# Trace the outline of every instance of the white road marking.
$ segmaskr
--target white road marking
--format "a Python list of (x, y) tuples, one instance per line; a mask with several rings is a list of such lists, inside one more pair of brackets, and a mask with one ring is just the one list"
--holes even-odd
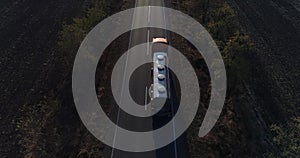
[(150, 39), (150, 29), (148, 27), (147, 38), (147, 55), (149, 55), (150, 49), (150, 42), (149, 44), (150, 40), (149, 37)]
[(149, 5), (148, 14), (148, 23), (150, 23), (150, 17), (151, 13), (150, 15), (151, 11), (151, 7)]
[[(115, 127), (116, 127), (115, 130), (113, 142), (111, 156), (111, 158), (113, 158), (115, 149), (116, 138), (117, 136), (118, 127), (120, 116), (120, 106), (118, 109), (116, 124)], [(122, 100), (122, 99), (124, 88), (123, 84), (124, 86), (126, 72), (126, 68), (128, 64), (128, 54), (130, 53), (127, 53), (125, 65), (125, 67), (123, 79), (120, 99)], [(132, 21), (132, 24), (130, 34), (129, 42), (128, 47), (128, 51), (130, 48), (131, 43), (132, 41), (132, 32), (134, 25), (134, 23), (136, 15), (136, 10), (134, 10)], [(135, 9), (137, 6), (137, 0), (135, 0)]]
[(145, 90), (145, 112), (147, 109), (147, 103), (148, 95), (147, 97), (148, 93), (148, 87), (146, 87)]
[(167, 38), (167, 30), (166, 32), (167, 27), (166, 16), (165, 11), (165, 7), (164, 9), (165, 5), (164, 3), (166, 2), (163, 0), (163, 12), (164, 16), (165, 30), (165, 35)]
[[(150, 39), (150, 30), (148, 27), (147, 38), (147, 55), (149, 55), (150, 47), (150, 42), (149, 44), (150, 40), (149, 37)], [(150, 16), (151, 12), (151, 8), (149, 5), (148, 10), (148, 24), (150, 24)]]

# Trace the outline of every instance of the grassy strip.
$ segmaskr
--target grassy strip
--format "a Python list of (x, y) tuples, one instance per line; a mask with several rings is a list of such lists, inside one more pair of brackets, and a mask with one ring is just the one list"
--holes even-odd
[[(248, 36), (242, 33), (241, 29), (234, 11), (226, 2), (222, 1), (200, 0), (184, 0), (179, 2), (179, 6), (180, 10), (192, 16), (204, 26), (209, 32), (217, 44), (224, 60), (227, 72), (228, 81), (227, 96), (224, 109), (217, 124), (207, 136), (203, 138), (198, 138), (197, 134), (205, 113), (210, 97), (209, 75), (207, 69), (200, 65), (205, 65), (205, 61), (200, 57), (196, 55), (195, 50), (191, 49), (185, 49), (185, 51), (188, 55), (188, 58), (196, 68), (196, 72), (198, 76), (201, 89), (201, 104), (198, 113), (187, 134), (190, 148), (191, 157), (237, 157), (242, 153), (241, 134), (238, 124), (238, 119), (235, 113), (235, 106), (237, 106), (235, 102), (236, 94), (243, 93), (238, 89), (242, 78), (246, 78), (247, 74), (247, 67), (249, 66), (243, 56), (247, 52), (253, 47)], [(209, 86), (201, 85), (203, 83), (207, 83)]]
[[(80, 127), (76, 127), (78, 130), (66, 137), (66, 131), (75, 128), (73, 127), (65, 127), (60, 123), (61, 115), (72, 113), (73, 112), (63, 112), (66, 110), (71, 110), (72, 105), (64, 105), (66, 104), (70, 104), (61, 99), (56, 98), (64, 98), (61, 96), (56, 96), (49, 94), (47, 98), (37, 102), (24, 105), (19, 108), (20, 112), (27, 114), (17, 121), (17, 131), (19, 131), (19, 145), (23, 148), (22, 152), (25, 157), (54, 157), (66, 155), (69, 157), (79, 157), (83, 156), (94, 157), (102, 157), (102, 153), (103, 145), (98, 142), (89, 134), (86, 131), (82, 125)], [(65, 23), (61, 32), (59, 35), (58, 47), (59, 59), (61, 59), (63, 63), (63, 70), (67, 75), (71, 71), (73, 62), (78, 48), (79, 48), (80, 44), (86, 35), (93, 27), (110, 14), (109, 7), (113, 4), (108, 0), (92, 0), (85, 2), (87, 9), (83, 16), (74, 18), (70, 24)], [(69, 82), (59, 83), (65, 88)], [(75, 137), (72, 136), (77, 134), (81, 136)], [(87, 141), (81, 141), (80, 138), (83, 138)], [(66, 116), (66, 120), (70, 118), (70, 116)], [(71, 141), (69, 137), (73, 137)]]

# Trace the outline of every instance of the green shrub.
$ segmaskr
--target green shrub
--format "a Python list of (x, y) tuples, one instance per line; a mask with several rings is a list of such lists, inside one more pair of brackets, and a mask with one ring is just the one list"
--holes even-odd
[(271, 130), (274, 134), (273, 140), (278, 146), (280, 150), (278, 153), (271, 153), (270, 152), (269, 157), (283, 158), (281, 157), (288, 158), (294, 158), (299, 157), (300, 153), (300, 117), (294, 117), (296, 118), (292, 118), (290, 122), (284, 125), (273, 124), (270, 128), (271, 128)]
[(64, 61), (67, 66), (72, 66), (73, 61), (77, 51), (81, 43), (89, 31), (102, 20), (108, 15), (104, 12), (103, 6), (99, 4), (99, 3), (103, 1), (98, 1), (100, 2), (95, 4), (95, 7), (88, 9), (88, 10), (85, 16), (80, 18), (74, 18), (72, 23), (70, 24), (65, 24), (63, 25), (63, 29), (60, 34), (59, 42), (58, 42)]

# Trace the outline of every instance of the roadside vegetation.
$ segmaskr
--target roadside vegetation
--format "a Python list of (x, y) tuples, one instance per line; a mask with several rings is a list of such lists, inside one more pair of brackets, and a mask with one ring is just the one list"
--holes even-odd
[(70, 76), (74, 59), (81, 42), (89, 31), (97, 24), (106, 17), (119, 9), (118, 7), (122, 6), (121, 0), (112, 2), (109, 0), (89, 0), (84, 2), (82, 7), (84, 11), (81, 16), (75, 17), (71, 21), (67, 21), (62, 25), (62, 29), (57, 38), (58, 39), (57, 48), (54, 49), (58, 61), (57, 62), (62, 72), (61, 81), (48, 95), (36, 102), (26, 104), (20, 107), (19, 111), (27, 114), (19, 120), (16, 120), (17, 124), (16, 130), (20, 133), (18, 137), (20, 141), (18, 143), (22, 149), (21, 153), (24, 157), (29, 158), (43, 157), (47, 158), (60, 157), (103, 157), (103, 150), (104, 146), (89, 133), (87, 131), (76, 116), (75, 106), (73, 105), (72, 94), (70, 91), (71, 87)]
[(93, 6), (90, 8), (88, 8), (84, 16), (83, 17), (79, 17), (73, 18), (73, 19), (72, 23), (63, 25), (63, 29), (60, 34), (60, 38), (58, 43), (61, 51), (64, 62), (68, 68), (72, 67), (75, 56), (78, 49), (81, 43), (89, 31), (94, 27), (102, 20), (107, 16), (107, 14), (106, 7), (109, 2), (106, 0), (92, 0), (91, 5)]
[[(243, 33), (235, 12), (230, 5), (223, 1), (199, 0), (184, 0), (177, 3), (176, 8), (192, 16), (200, 22), (210, 33), (217, 44), (222, 54), (226, 66), (228, 81), (228, 88), (226, 101), (221, 118), (219, 119), (218, 124), (214, 127), (213, 131), (203, 138), (197, 138), (197, 134), (203, 118), (203, 112), (199, 112), (200, 117), (197, 118), (188, 132), (188, 136), (190, 147), (191, 157), (242, 157), (253, 157), (247, 148), (243, 128), (237, 114), (239, 107), (243, 105), (238, 101), (240, 96), (243, 94), (243, 81), (247, 81), (250, 74), (249, 72), (251, 64), (246, 55), (253, 51), (254, 44), (249, 36)], [(277, 123), (272, 125), (267, 133), (273, 133), (273, 142), (278, 149), (269, 152), (264, 155), (255, 155), (258, 157), (270, 157), (274, 158), (285, 157), (298, 157), (300, 154), (300, 142), (299, 138), (300, 124), (299, 117), (296, 113), (296, 117), (291, 117), (288, 124)], [(203, 96), (201, 99), (204, 104), (208, 104), (209, 94), (209, 87), (203, 87), (208, 89), (201, 91)], [(197, 65), (204, 62), (201, 58), (193, 56), (190, 59)], [(208, 72), (204, 70), (205, 74), (200, 72), (202, 78), (199, 83), (204, 82)], [(200, 106), (200, 111), (207, 109)], [(199, 69), (198, 71), (203, 71), (203, 69)]]
[(271, 126), (271, 131), (273, 132), (274, 136), (273, 140), (276, 144), (280, 150), (279, 151), (279, 152), (274, 153), (270, 153), (268, 156), (271, 158), (291, 158), (298, 157), (300, 154), (300, 117), (295, 117), (290, 120), (290, 122), (284, 125), (281, 125), (275, 124)]
[(55, 114), (60, 106), (56, 100), (52, 100), (44, 99), (44, 100), (31, 104), (27, 104), (21, 107), (20, 111), (26, 114), (22, 119), (17, 122), (17, 130), (20, 134), (18, 135), (19, 139), (19, 143), (23, 149), (23, 154), (24, 152), (25, 157), (55, 157), (55, 153), (58, 151), (57, 145), (61, 144), (61, 139), (57, 129), (53, 123), (54, 122)]
[[(177, 8), (190, 15), (201, 23), (209, 32), (215, 41), (223, 57), (226, 66), (228, 83), (226, 102), (222, 113), (217, 124), (209, 134), (203, 138), (198, 138), (197, 134), (202, 121), (209, 102), (210, 94), (210, 83), (209, 74), (207, 68), (202, 69), (206, 62), (194, 52), (197, 50), (182, 50), (188, 54), (195, 54), (187, 57), (197, 69), (196, 69), (201, 89), (201, 104), (197, 116), (188, 132), (188, 138), (190, 149), (191, 157), (240, 157), (240, 155), (244, 154), (243, 144), (241, 142), (242, 138), (237, 115), (236, 117), (236, 106), (240, 106), (236, 102), (237, 98), (236, 95), (242, 93), (240, 89), (241, 81), (246, 78), (248, 64), (244, 57), (244, 53), (248, 52), (252, 47), (252, 43), (247, 35), (243, 34), (235, 12), (226, 2), (222, 1), (200, 0), (184, 0), (182, 1), (178, 1)], [(196, 66), (200, 64), (201, 66)]]

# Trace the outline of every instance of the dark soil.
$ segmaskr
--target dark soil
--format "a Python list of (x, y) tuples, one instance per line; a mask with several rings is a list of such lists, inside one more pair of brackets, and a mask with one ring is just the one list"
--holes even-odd
[(56, 87), (61, 78), (62, 72), (62, 68), (58, 66), (59, 62), (56, 49), (57, 37), (58, 33), (61, 29), (63, 22), (68, 22), (73, 17), (80, 14), (82, 11), (83, 0), (63, 0), (65, 1), (55, 0), (44, 1), (36, 0), (17, 0), (13, 1), (3, 0), (0, 3), (0, 86), (1, 90), (0, 95), (0, 133), (0, 157), (19, 157), (21, 149), (18, 143), (18, 137), (19, 133), (16, 129), (17, 120), (24, 115), (19, 109), (22, 106), (46, 97), (50, 90)]
[(300, 71), (299, 67), (300, 56), (299, 52), (300, 48), (300, 16), (299, 1), (277, 0), (266, 0), (262, 1), (256, 0), (229, 0), (230, 3), (237, 12), (245, 32), (250, 35), (254, 44), (254, 50), (245, 56), (251, 62), (251, 71), (248, 79), (244, 83), (245, 96), (241, 96), (239, 105), (237, 105), (241, 122), (243, 128), (244, 146), (245, 153), (251, 157), (263, 157), (265, 153), (277, 151), (276, 147), (272, 141), (272, 136), (270, 133), (270, 125), (276, 123), (283, 123), (291, 117), (298, 115), (300, 111), (299, 107), (300, 99)]

